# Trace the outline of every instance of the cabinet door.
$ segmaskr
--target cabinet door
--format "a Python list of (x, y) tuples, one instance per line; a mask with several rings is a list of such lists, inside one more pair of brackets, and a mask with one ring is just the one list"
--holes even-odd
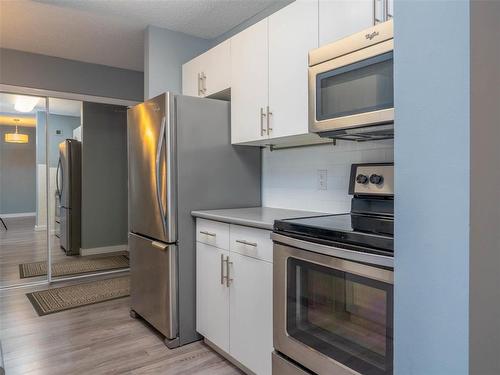
[(267, 37), (268, 19), (266, 18), (231, 38), (231, 139), (233, 144), (259, 140), (267, 138), (266, 130), (262, 131), (261, 122), (265, 125), (266, 121), (261, 115), (261, 110), (265, 111), (268, 103), (268, 41)]
[(204, 91), (203, 96), (209, 96), (229, 88), (230, 86), (230, 66), (231, 62), (230, 49), (230, 39), (205, 52), (202, 70), (203, 77), (204, 76), (202, 84)]
[(323, 0), (319, 0), (319, 45), (321, 46), (332, 42), (360, 31), (373, 25), (374, 23), (374, 0)]
[(269, 119), (270, 123), (270, 137), (281, 137), (308, 133), (308, 51), (318, 47), (318, 1), (297, 0), (269, 17), (269, 107), (272, 114)]
[(201, 83), (199, 80), (199, 75), (202, 71), (203, 60), (201, 55), (190, 61), (182, 65), (182, 91), (183, 95), (194, 96), (201, 96), (201, 92), (199, 91), (201, 88)]
[(224, 351), (229, 352), (229, 289), (221, 278), (221, 274), (224, 270), (224, 265), (221, 257), (223, 256), (225, 260), (229, 252), (215, 247), (197, 242), (196, 275), (196, 294), (197, 308), (196, 306), (197, 331)]
[(240, 362), (258, 375), (270, 375), (272, 371), (271, 367), (271, 354), (273, 350), (272, 299), (272, 264), (264, 261), (231, 252), (230, 259), (232, 263), (230, 273), (233, 280), (231, 284), (230, 307), (230, 354)]

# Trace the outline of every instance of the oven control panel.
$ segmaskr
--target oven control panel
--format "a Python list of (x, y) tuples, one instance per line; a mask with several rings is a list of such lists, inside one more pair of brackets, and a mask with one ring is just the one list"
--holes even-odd
[(349, 194), (354, 195), (387, 196), (394, 196), (394, 167), (393, 163), (366, 163), (364, 164), (353, 164), (351, 167), (351, 174), (350, 179)]

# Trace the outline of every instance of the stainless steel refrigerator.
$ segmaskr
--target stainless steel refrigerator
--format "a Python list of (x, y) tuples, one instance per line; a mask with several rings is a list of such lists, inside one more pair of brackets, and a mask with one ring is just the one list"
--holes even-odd
[(196, 283), (195, 219), (190, 214), (192, 210), (259, 206), (261, 202), (261, 157), (259, 148), (231, 146), (230, 137), (230, 102), (183, 96), (166, 93), (128, 109), (129, 208), (129, 244), (131, 275), (131, 316), (139, 315), (165, 336), (165, 343), (169, 348), (193, 342), (201, 337), (196, 333), (195, 321)]
[(60, 204), (59, 220), (60, 228), (60, 247), (65, 251), (66, 255), (79, 255), (81, 242), (81, 146), (81, 142), (73, 139), (67, 139), (59, 144), (59, 159), (56, 172), (56, 191)]

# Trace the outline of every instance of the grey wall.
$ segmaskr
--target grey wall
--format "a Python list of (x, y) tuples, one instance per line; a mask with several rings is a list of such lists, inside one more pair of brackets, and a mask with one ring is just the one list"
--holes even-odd
[(0, 52), (0, 83), (5, 84), (65, 92), (132, 100), (143, 101), (143, 73), (141, 72), (59, 58), (2, 48)]
[(395, 183), (397, 194), (395, 204), (395, 374), (456, 375), (468, 373), (469, 273), (469, 115), (469, 18), (469, 1), (395, 1), (395, 62)]
[(19, 144), (7, 143), (4, 141), (5, 133), (15, 132), (15, 127), (2, 125), (0, 128), (0, 214), (4, 214), (23, 213), (27, 212), (31, 213), (36, 211), (36, 174), (35, 153), (36, 143), (36, 128), (32, 127), (19, 127), (19, 133), (29, 134), (29, 143), (25, 144)]
[(82, 249), (127, 244), (128, 221), (127, 196), (128, 192), (127, 151), (127, 127), (126, 108), (102, 104), (84, 102), (82, 115), (83, 125), (82, 163)]
[[(49, 163), (50, 167), (57, 167), (59, 156), (59, 149), (58, 145), (66, 139), (73, 138), (73, 129), (77, 128), (80, 124), (80, 117), (68, 116), (49, 114), (49, 127), (48, 131), (49, 141)], [(45, 132), (46, 120), (45, 112), (39, 111), (37, 114), (37, 150), (36, 154), (37, 164), (45, 164), (46, 156), (45, 154), (46, 146)], [(56, 130), (60, 130), (63, 132), (60, 135), (56, 134)]]
[(144, 93), (144, 98), (148, 99), (167, 91), (171, 91), (175, 93), (181, 93), (182, 73), (182, 64), (205, 51), (210, 47), (210, 41), (203, 39), (194, 37), (181, 33), (153, 26), (149, 26), (145, 32)]
[(500, 68), (500, 1), (471, 1), (471, 136), (470, 140), (471, 154), (471, 174), (470, 178), (471, 198), (470, 227), (470, 295), (469, 299), (470, 331), (470, 355), (469, 364), (470, 374), (500, 374), (500, 208), (499, 189), (500, 183)]

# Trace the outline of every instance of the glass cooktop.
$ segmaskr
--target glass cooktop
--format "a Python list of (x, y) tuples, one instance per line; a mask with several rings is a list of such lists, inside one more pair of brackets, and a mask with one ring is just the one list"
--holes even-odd
[(329, 215), (279, 220), (275, 221), (274, 226), (275, 232), (310, 241), (323, 243), (328, 242), (351, 244), (370, 248), (393, 252), (393, 216), (378, 216), (348, 213), (348, 214)]

